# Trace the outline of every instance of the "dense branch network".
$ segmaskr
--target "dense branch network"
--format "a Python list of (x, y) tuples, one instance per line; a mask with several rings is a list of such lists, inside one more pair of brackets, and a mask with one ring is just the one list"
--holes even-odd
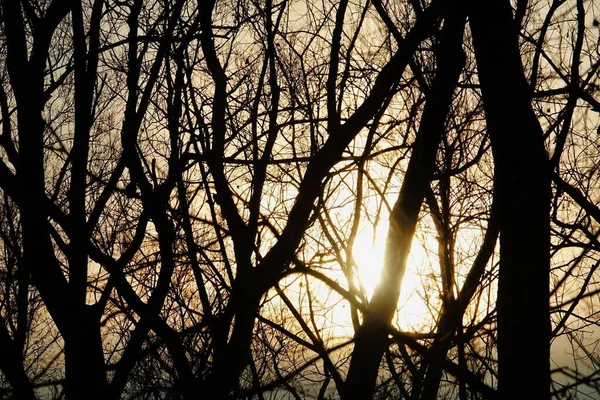
[(600, 8), (590, 0), (494, 1), (361, 1), (71, 0), (0, 0), (0, 397), (22, 399), (305, 398), (484, 399), (576, 398), (600, 391), (598, 294), (600, 290), (599, 126)]

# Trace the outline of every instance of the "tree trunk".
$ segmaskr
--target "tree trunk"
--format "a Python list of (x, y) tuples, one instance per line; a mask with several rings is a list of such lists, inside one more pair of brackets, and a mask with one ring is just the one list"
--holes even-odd
[(549, 305), (550, 183), (550, 169), (544, 146), (542, 131), (531, 106), (530, 92), (525, 78), (518, 47), (517, 32), (509, 1), (476, 2), (471, 0), (469, 11), (470, 23), (488, 128), (491, 138), (495, 169), (495, 193), (499, 206), (500, 228), (500, 268), (497, 299), (498, 331), (499, 396), (504, 399), (548, 399), (550, 395), (550, 370), (549, 355), (550, 333)]
[(464, 17), (453, 16), (447, 19), (443, 32), (444, 39), (441, 45), (438, 61), (439, 68), (422, 115), (421, 122), (405, 178), (400, 191), (398, 199), (393, 208), (388, 232), (383, 269), (380, 280), (369, 306), (362, 325), (358, 330), (355, 337), (355, 343), (343, 398), (348, 399), (368, 399), (373, 397), (380, 362), (383, 354), (388, 345), (388, 327), (395, 312), (400, 292), (400, 286), (422, 203), (431, 180), (438, 146), (445, 129), (445, 121), (464, 61), (464, 55), (461, 48), (464, 24)]
[[(251, 360), (252, 343), (254, 324), (259, 312), (263, 290), (262, 285), (257, 284), (253, 278), (249, 277), (238, 281), (236, 289), (232, 293), (230, 312), (233, 318), (227, 318), (217, 333), (225, 336), (218, 339), (224, 342), (219, 351), (214, 353), (214, 362), (213, 371), (205, 383), (200, 386), (206, 398), (211, 399), (225, 399), (238, 390), (240, 376)], [(230, 339), (226, 339), (231, 331)], [(246, 284), (246, 289), (241, 285)]]
[(4, 375), (12, 388), (13, 397), (17, 399), (32, 400), (36, 399), (32, 385), (25, 371), (23, 363), (24, 359), (23, 354), (19, 354), (19, 349), (11, 338), (4, 320), (0, 315), (0, 370)]

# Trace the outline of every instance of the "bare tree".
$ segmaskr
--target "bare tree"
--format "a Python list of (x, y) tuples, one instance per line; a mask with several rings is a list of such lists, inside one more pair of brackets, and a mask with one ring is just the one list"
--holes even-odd
[[(498, 2), (485, 6), (473, 2), (421, 1), (365, 2), (125, 0), (0, 1), (0, 188), (3, 196), (0, 211), (0, 394), (18, 398), (281, 398), (541, 398), (573, 396), (597, 385), (597, 359), (598, 227), (597, 186), (598, 38), (597, 5), (581, 0)], [(379, 283), (370, 294), (377, 256), (367, 253), (363, 231), (381, 234), (389, 223)], [(416, 327), (407, 323), (414, 304), (423, 315)], [(410, 258), (422, 251), (422, 266)], [(572, 357), (557, 355), (569, 345)]]

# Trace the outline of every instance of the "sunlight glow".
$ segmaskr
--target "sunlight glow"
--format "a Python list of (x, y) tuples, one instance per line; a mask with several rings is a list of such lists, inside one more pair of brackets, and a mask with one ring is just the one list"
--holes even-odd
[[(398, 307), (399, 317), (397, 323), (402, 330), (416, 330), (431, 325), (432, 321), (430, 311), (427, 307), (423, 298), (423, 280), (431, 279), (431, 275), (427, 273), (432, 271), (433, 259), (437, 258), (435, 250), (437, 245), (434, 238), (426, 242), (428, 252), (418, 240), (413, 240), (407, 264), (407, 268), (403, 279)], [(385, 244), (387, 232), (387, 224), (379, 224), (375, 230), (367, 228), (359, 232), (353, 247), (353, 256), (358, 268), (359, 278), (362, 285), (370, 298), (379, 281), (383, 264)]]

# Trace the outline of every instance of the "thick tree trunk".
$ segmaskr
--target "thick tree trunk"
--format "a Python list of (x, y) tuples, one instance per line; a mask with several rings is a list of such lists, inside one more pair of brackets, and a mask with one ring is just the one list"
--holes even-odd
[[(252, 344), (254, 324), (260, 310), (260, 300), (265, 289), (254, 281), (253, 277), (249, 277), (243, 280), (239, 280), (233, 292), (228, 312), (233, 318), (225, 318), (217, 331), (212, 334), (220, 336), (213, 338), (222, 342), (214, 356), (212, 373), (204, 383), (200, 386), (206, 398), (215, 400), (228, 398), (238, 390), (240, 376), (251, 361)], [(244, 283), (248, 286), (243, 287)]]
[(392, 319), (398, 302), (401, 281), (406, 267), (406, 263), (421, 206), (430, 182), (439, 143), (445, 129), (445, 121), (464, 61), (464, 57), (461, 47), (464, 24), (464, 17), (453, 16), (447, 19), (444, 29), (444, 39), (441, 45), (439, 56), (439, 69), (425, 106), (413, 151), (401, 190), (390, 217), (383, 269), (379, 284), (370, 303), (362, 325), (356, 333), (354, 349), (343, 395), (343, 399), (368, 399), (373, 397), (380, 362), (383, 354), (388, 345), (388, 326)]
[(12, 387), (13, 399), (34, 400), (36, 399), (32, 385), (25, 371), (23, 363), (23, 354), (19, 354), (19, 349), (11, 338), (4, 319), (0, 315), (0, 370), (4, 375), (9, 383)]
[(548, 399), (550, 387), (550, 365), (549, 361), (550, 323), (549, 315), (550, 171), (541, 128), (531, 107), (530, 96), (520, 57), (516, 29), (509, 0), (485, 2), (471, 1), (469, 11), (470, 23), (489, 132), (491, 136), (495, 167), (495, 192), (499, 206), (500, 228), (500, 269), (497, 300), (498, 332), (499, 394), (502, 399)]
[[(18, 2), (1, 1), (7, 47), (6, 64), (16, 102), (19, 149), (16, 166), (16, 180), (20, 185), (15, 194), (21, 217), (23, 252), (23, 265), (40, 294), (49, 312), (57, 326), (65, 342), (65, 364), (66, 374), (65, 391), (67, 399), (88, 399), (105, 398), (107, 386), (99, 323), (90, 318), (85, 305), (85, 275), (79, 291), (80, 303), (75, 305), (71, 295), (74, 284), (65, 280), (54, 252), (49, 221), (45, 188), (44, 139), (45, 122), (42, 117), (45, 99), (44, 86), (44, 73), (52, 36), (57, 27), (70, 11), (68, 2), (54, 0), (43, 17), (39, 21), (31, 39), (27, 38), (22, 12)], [(31, 52), (26, 51), (31, 41)], [(81, 270), (85, 266), (77, 265)]]
[(64, 335), (65, 345), (65, 364), (66, 374), (65, 391), (67, 400), (84, 398), (89, 399), (108, 399), (108, 388), (100, 329), (95, 318), (89, 313), (81, 313), (77, 316), (73, 315), (73, 320), (71, 324), (71, 332), (68, 336)]

